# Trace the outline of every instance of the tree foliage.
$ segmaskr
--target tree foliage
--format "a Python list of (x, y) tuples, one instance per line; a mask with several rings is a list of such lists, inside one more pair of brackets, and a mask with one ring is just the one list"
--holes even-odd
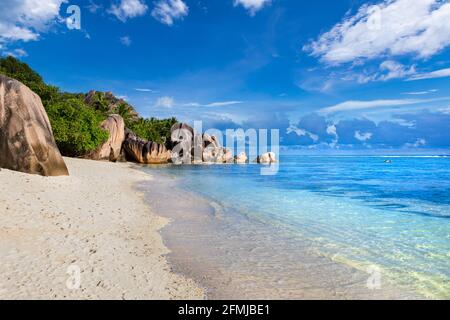
[(0, 72), (19, 81), (23, 83), (29, 87), (33, 87), (36, 85), (45, 84), (41, 76), (30, 68), (26, 63), (22, 63), (13, 57), (9, 56), (0, 60)]
[(134, 131), (136, 135), (143, 139), (160, 143), (170, 142), (170, 130), (172, 125), (177, 122), (175, 118), (160, 120), (154, 118), (148, 119), (141, 118), (130, 104), (121, 99), (116, 98), (111, 93), (95, 92), (87, 102), (88, 95), (80, 93), (71, 93), (61, 92), (58, 87), (47, 85), (41, 76), (33, 70), (26, 64), (21, 62), (13, 57), (0, 58), (0, 72), (23, 83), (40, 96), (49, 117), (57, 144), (62, 154), (68, 156), (79, 156), (84, 155), (94, 150), (108, 138), (108, 133), (102, 130), (100, 126), (101, 122), (111, 114), (118, 114), (123, 117), (128, 128)]
[(132, 130), (135, 134), (143, 139), (155, 142), (162, 144), (166, 144), (170, 141), (170, 137), (171, 133), (170, 130), (173, 125), (178, 122), (176, 118), (172, 117), (173, 118), (167, 119), (159, 120), (155, 118), (145, 119), (141, 118), (135, 121), (127, 122), (127, 127)]
[(96, 110), (104, 114), (108, 114), (110, 110), (109, 111), (110, 102), (106, 97), (105, 93), (97, 91), (92, 97), (90, 102), (89, 103), (90, 106)]
[(51, 103), (47, 107), (47, 113), (51, 121), (56, 142), (62, 154), (69, 156), (80, 156), (85, 155), (94, 150), (108, 139), (108, 133), (100, 128), (100, 124), (104, 119), (104, 117), (91, 108), (84, 104), (83, 101), (75, 97), (61, 99)]
[(41, 76), (34, 71), (26, 64), (19, 61), (11, 56), (0, 60), (0, 72), (23, 83), (40, 96), (49, 118), (53, 131), (56, 142), (62, 154), (66, 156), (79, 156), (84, 155), (94, 150), (108, 138), (108, 133), (100, 128), (100, 124), (106, 117), (101, 113), (94, 110), (85, 104), (83, 100), (84, 94), (61, 93), (58, 87), (46, 85)]
[(118, 114), (122, 116), (126, 123), (139, 119), (139, 116), (132, 106), (128, 104), (125, 100), (117, 98), (110, 92), (105, 92), (93, 91), (87, 94), (86, 98), (88, 105), (102, 113), (106, 115), (114, 114)]

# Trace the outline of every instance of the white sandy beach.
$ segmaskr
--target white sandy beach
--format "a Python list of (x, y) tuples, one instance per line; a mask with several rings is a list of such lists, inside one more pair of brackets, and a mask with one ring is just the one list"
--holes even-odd
[[(141, 194), (134, 189), (135, 183), (152, 177), (132, 168), (127, 164), (102, 162), (65, 158), (71, 176), (52, 178), (26, 174), (0, 169), (0, 299), (191, 299), (204, 299), (204, 291), (193, 281), (173, 273), (165, 258), (168, 252), (158, 232), (168, 221), (149, 211)], [(77, 279), (81, 285), (77, 290)], [(81, 272), (78, 279), (77, 270)]]

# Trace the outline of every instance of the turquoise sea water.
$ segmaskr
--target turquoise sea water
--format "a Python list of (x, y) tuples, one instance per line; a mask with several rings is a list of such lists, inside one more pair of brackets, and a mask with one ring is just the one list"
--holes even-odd
[[(177, 179), (177, 185), (206, 199), (222, 213), (244, 217), (247, 222), (265, 225), (283, 234), (298, 235), (310, 241), (308, 246), (337, 262), (364, 270), (370, 265), (376, 265), (389, 280), (412, 289), (426, 298), (450, 298), (450, 157), (417, 156), (413, 157), (388, 157), (393, 163), (385, 163), (386, 157), (378, 156), (282, 156), (278, 174), (271, 176), (261, 176), (259, 165), (175, 166), (149, 169)], [(295, 240), (289, 246), (296, 247)]]

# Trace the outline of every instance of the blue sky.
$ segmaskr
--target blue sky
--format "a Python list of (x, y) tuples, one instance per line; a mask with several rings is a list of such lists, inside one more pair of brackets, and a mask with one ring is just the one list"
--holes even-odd
[[(450, 2), (437, 0), (339, 1), (257, 0), (158, 0), (74, 1), (0, 0), (0, 4), (5, 8), (0, 14), (0, 49), (3, 55), (13, 54), (26, 62), (43, 75), (46, 81), (72, 92), (86, 92), (92, 89), (113, 92), (129, 101), (142, 115), (161, 117), (175, 116), (184, 121), (203, 120), (206, 127), (227, 128), (280, 128), (283, 144), (300, 146), (311, 149), (366, 148), (449, 148), (450, 141)], [(65, 12), (71, 4), (81, 8), (81, 30), (68, 29), (64, 19), (71, 15)]]

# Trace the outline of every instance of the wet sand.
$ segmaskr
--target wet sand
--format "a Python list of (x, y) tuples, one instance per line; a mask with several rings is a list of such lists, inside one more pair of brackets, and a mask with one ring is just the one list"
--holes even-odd
[(401, 288), (381, 277), (380, 285), (373, 285), (371, 274), (323, 255), (315, 248), (312, 242), (297, 235), (290, 234), (278, 226), (272, 225), (238, 214), (218, 203), (178, 187), (175, 178), (157, 174), (154, 179), (159, 188), (152, 188), (145, 184), (140, 187), (155, 212), (170, 219), (171, 223), (161, 231), (164, 242), (172, 251), (168, 258), (175, 271), (194, 279), (206, 288), (208, 299), (403, 299), (422, 298), (409, 289)]

